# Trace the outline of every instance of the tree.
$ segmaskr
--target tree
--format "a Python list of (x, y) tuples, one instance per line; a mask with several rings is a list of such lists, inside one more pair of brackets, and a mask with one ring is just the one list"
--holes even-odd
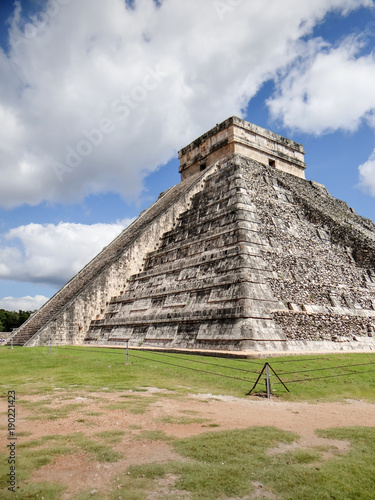
[(19, 310), (18, 312), (12, 311), (8, 311), (0, 308), (0, 332), (10, 332), (14, 329), (22, 325), (29, 317), (34, 311), (25, 311)]

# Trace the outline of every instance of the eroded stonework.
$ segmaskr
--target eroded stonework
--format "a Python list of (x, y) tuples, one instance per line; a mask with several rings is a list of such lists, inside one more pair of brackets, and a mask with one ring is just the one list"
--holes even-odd
[(143, 273), (133, 276), (124, 294), (111, 300), (106, 319), (92, 322), (86, 341), (108, 343), (129, 339), (132, 345), (141, 345), (248, 350), (287, 349), (303, 348), (314, 349), (327, 348), (326, 340), (333, 348), (372, 348), (375, 322), (374, 229), (372, 222), (359, 217), (344, 204), (332, 198), (322, 186), (305, 181), (240, 156), (235, 156), (216, 164), (216, 170), (207, 177), (201, 192), (195, 195), (190, 209), (179, 217), (176, 227), (163, 235), (159, 249), (148, 255)]
[(127, 341), (134, 346), (143, 346), (260, 351), (279, 350), (375, 349), (375, 227), (372, 221), (360, 217), (343, 202), (332, 197), (323, 186), (235, 152), (191, 175), (168, 191), (62, 289), (13, 335), (14, 344), (39, 345), (48, 343), (51, 337), (55, 344), (78, 343), (113, 345)]
[(219, 124), (184, 148), (179, 151), (180, 165), (180, 170), (182, 180), (203, 170), (207, 167), (220, 160), (236, 154), (252, 159), (304, 179), (305, 175), (304, 149), (302, 145), (234, 116)]

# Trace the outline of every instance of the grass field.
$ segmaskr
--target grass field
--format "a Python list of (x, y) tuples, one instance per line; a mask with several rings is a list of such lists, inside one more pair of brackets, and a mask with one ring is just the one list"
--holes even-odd
[[(109, 412), (123, 412), (134, 417), (147, 415), (151, 407), (166, 398), (184, 401), (192, 394), (206, 393), (246, 398), (265, 362), (269, 363), (289, 388), (289, 393), (272, 377), (273, 396), (280, 400), (294, 402), (307, 401), (311, 403), (359, 399), (375, 403), (375, 354), (346, 354), (322, 356), (272, 358), (268, 360), (243, 360), (131, 351), (128, 366), (124, 350), (54, 347), (51, 354), (48, 347), (34, 348), (15, 348), (1, 347), (0, 352), (1, 379), (0, 396), (5, 401), (9, 390), (17, 393), (17, 406), (25, 412), (24, 422), (29, 422), (28, 431), (19, 436), (17, 444), (17, 493), (7, 492), (8, 462), (6, 412), (0, 415), (0, 499), (19, 498), (26, 499), (101, 498), (134, 500), (152, 498), (207, 500), (214, 499), (248, 499), (260, 497), (292, 500), (333, 499), (373, 499), (375, 488), (375, 422), (368, 422), (369, 427), (333, 428), (319, 431), (321, 437), (350, 442), (348, 453), (326, 456), (333, 446), (289, 449), (281, 453), (269, 454), (271, 448), (294, 442), (299, 436), (270, 426), (223, 431), (205, 415), (187, 410), (176, 415), (155, 418), (155, 424), (177, 426), (200, 425), (203, 431), (198, 435), (181, 439), (166, 434), (162, 431), (145, 429), (141, 424), (101, 431), (95, 428), (95, 422)], [(57, 481), (34, 481), (32, 476), (61, 457), (79, 456), (109, 468), (123, 462), (128, 445), (136, 446), (140, 443), (163, 443), (179, 455), (181, 459), (128, 466), (119, 472), (116, 468), (116, 484), (108, 487), (105, 493), (88, 488), (73, 497), (64, 497), (65, 485)], [(61, 425), (73, 416), (82, 430), (34, 436), (33, 421)], [(97, 398), (97, 408), (88, 412), (81, 403), (74, 402), (76, 395)], [(112, 393), (121, 394), (111, 403), (100, 397)], [(168, 394), (146, 393), (149, 387), (167, 390)], [(263, 379), (256, 391), (264, 391)], [(302, 379), (316, 379), (302, 382), (296, 382)]]
[[(286, 400), (341, 400), (345, 398), (364, 399), (375, 402), (375, 353), (357, 354), (340, 354), (321, 356), (300, 356), (250, 360), (217, 358), (171, 354), (163, 354), (130, 350), (129, 365), (126, 365), (126, 350), (53, 347), (51, 355), (48, 347), (32, 348), (14, 348), (0, 347), (1, 379), (0, 388), (4, 397), (8, 389), (17, 389), (19, 394), (41, 393), (51, 391), (57, 386), (66, 389), (83, 388), (88, 391), (105, 391), (131, 389), (151, 386), (185, 392), (210, 392), (214, 394), (228, 394), (244, 398), (253, 385), (267, 360), (289, 388), (289, 394), (273, 375), (274, 394)], [(317, 380), (302, 382), (293, 382), (293, 380), (316, 378)], [(264, 390), (262, 380), (255, 391)]]

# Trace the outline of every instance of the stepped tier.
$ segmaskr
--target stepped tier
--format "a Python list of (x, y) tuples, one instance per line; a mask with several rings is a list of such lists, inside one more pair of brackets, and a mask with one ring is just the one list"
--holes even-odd
[(92, 322), (85, 341), (105, 343), (128, 339), (131, 345), (138, 345), (169, 346), (188, 347), (245, 349), (248, 341), (265, 336), (270, 340), (285, 340), (285, 336), (272, 319), (269, 311), (284, 307), (274, 296), (267, 283), (270, 271), (261, 255), (268, 245), (259, 234), (259, 219), (248, 195), (246, 183), (241, 169), (234, 160), (205, 178), (204, 188), (193, 197), (191, 208), (179, 216), (176, 226), (161, 237), (158, 249), (148, 254), (144, 264), (144, 271), (131, 277), (123, 294), (111, 300), (104, 319)]
[(35, 314), (28, 319), (12, 336), (14, 345), (41, 345), (48, 342), (51, 337), (56, 344), (75, 343), (82, 342), (92, 319), (101, 316), (110, 298), (124, 288), (127, 278), (141, 268), (144, 255), (158, 244), (159, 238), (167, 228), (172, 228), (176, 217), (190, 205), (190, 198), (200, 187), (200, 183), (204, 174), (187, 180), (173, 187), (161, 195), (157, 201), (143, 213), (110, 244), (88, 264), (59, 291)]
[(157, 249), (148, 254), (141, 272), (130, 277), (124, 291), (109, 302), (103, 319), (92, 321), (85, 342), (106, 344), (128, 341), (130, 345), (144, 345), (166, 347), (225, 349), (296, 349), (298, 345), (313, 350), (330, 345), (332, 349), (374, 348), (372, 335), (375, 324), (374, 226), (371, 222), (359, 217), (342, 202), (331, 197), (323, 186), (300, 179), (254, 161), (236, 155), (220, 162), (214, 172), (205, 177), (201, 191), (194, 196), (190, 209), (180, 214), (174, 228), (162, 235)]
[(375, 227), (372, 222), (359, 216), (343, 202), (332, 197), (322, 185), (295, 176), (235, 153), (206, 168), (168, 191), (89, 264), (13, 335), (14, 344), (41, 345), (53, 338), (54, 343), (82, 343), (111, 345), (128, 341), (130, 345), (209, 349), (254, 350), (312, 350), (375, 349)]

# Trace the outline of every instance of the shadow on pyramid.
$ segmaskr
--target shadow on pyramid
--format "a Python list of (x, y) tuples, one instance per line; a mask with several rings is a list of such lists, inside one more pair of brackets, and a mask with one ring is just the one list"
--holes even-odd
[(343, 202), (332, 197), (323, 185), (304, 179), (304, 151), (301, 145), (232, 116), (179, 152), (182, 182), (164, 193), (109, 245), (13, 334), (13, 344), (31, 346), (53, 344), (129, 345), (141, 347), (257, 352), (283, 351), (300, 352), (351, 350), (375, 350), (375, 226), (372, 221), (359, 216)]

